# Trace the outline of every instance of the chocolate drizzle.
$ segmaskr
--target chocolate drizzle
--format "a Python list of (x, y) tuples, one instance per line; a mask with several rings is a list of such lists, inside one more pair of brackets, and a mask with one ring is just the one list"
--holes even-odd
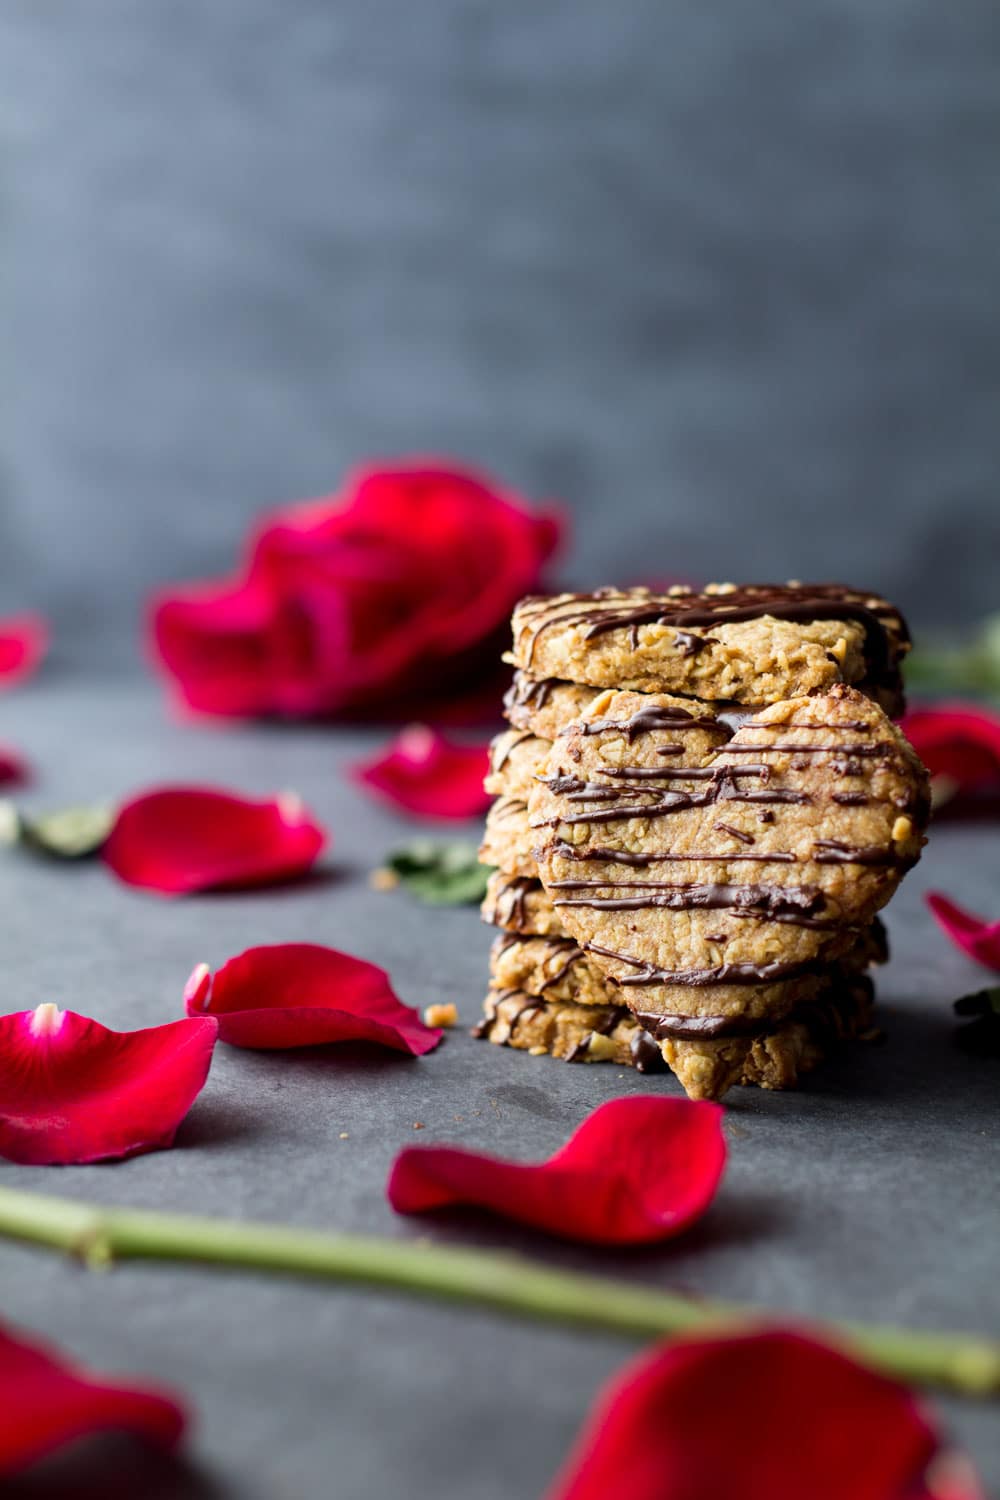
[(781, 1017), (751, 1018), (745, 1015), (723, 1016), (693, 1016), (641, 1011), (632, 1012), (641, 1027), (657, 1040), (709, 1040), (728, 1037), (757, 1038), (797, 1023), (808, 1025), (815, 1038), (831, 1043), (851, 1035), (871, 1004), (874, 988), (869, 976), (847, 974), (831, 966), (826, 973), (834, 983), (821, 995), (801, 1002)]
[[(866, 757), (884, 757), (890, 755), (896, 747), (890, 742), (880, 742), (873, 744), (850, 745), (836, 744), (805, 744), (790, 742), (772, 742), (763, 744), (727, 744), (723, 749), (725, 754), (783, 752), (798, 755), (826, 754), (832, 753)], [(781, 727), (811, 729), (813, 725), (801, 724)]]
[(497, 736), (491, 743), (490, 770), (495, 773), (501, 770), (508, 760), (511, 753), (517, 746), (534, 737), (530, 730), (523, 730), (516, 734), (510, 731)]
[[(491, 990), (486, 1000), (486, 1013), (482, 1021), (472, 1028), (471, 1035), (477, 1039), (489, 1038), (493, 1027), (498, 1021), (505, 1020), (508, 1027), (507, 1041), (513, 1036), (518, 1024), (524, 1015), (544, 1008), (545, 1003), (543, 999), (512, 988), (497, 990)], [(517, 1002), (513, 1016), (508, 1017), (500, 1015), (500, 1006), (511, 1002)]]
[[(521, 930), (527, 922), (526, 901), (527, 895), (536, 883), (528, 877), (513, 877), (505, 880), (496, 897), (495, 909), (501, 920), (501, 925)], [(505, 902), (505, 909), (500, 905)]]
[(665, 1071), (667, 1066), (660, 1050), (647, 1030), (638, 1025), (632, 1035), (629, 1043), (632, 1065), (639, 1073), (647, 1073)]
[[(509, 933), (498, 936), (492, 944), (491, 952), (494, 965), (510, 951), (529, 944), (542, 945), (545, 951), (540, 961), (544, 979), (543, 988), (558, 984), (565, 978), (574, 964), (584, 956), (583, 951), (573, 938), (550, 937), (534, 934)], [(553, 973), (549, 973), (544, 969), (547, 958), (554, 953), (561, 954), (563, 961)]]
[(583, 949), (577, 945), (573, 939), (552, 939), (544, 940), (552, 945), (567, 949), (564, 961), (556, 972), (547, 976), (545, 982), (546, 987), (557, 984), (566, 977), (572, 967), (583, 956)]
[(812, 855), (817, 864), (856, 864), (870, 866), (901, 866), (909, 863), (898, 855), (892, 847), (878, 846), (851, 846), (837, 840), (827, 839), (814, 840), (814, 850), (821, 851)]
[(707, 636), (700, 636), (686, 630), (678, 629), (675, 634), (675, 642), (679, 648), (679, 654), (683, 657), (689, 657), (696, 656), (710, 644), (717, 644), (714, 638)]
[(682, 708), (652, 703), (641, 708), (626, 719), (597, 718), (583, 722), (579, 727), (583, 735), (592, 735), (606, 731), (622, 732), (631, 743), (640, 734), (662, 730), (712, 729), (716, 727), (717, 721), (713, 716), (697, 716)]
[(586, 943), (586, 950), (625, 964), (636, 969), (635, 974), (615, 978), (615, 982), (622, 987), (653, 985), (673, 985), (698, 988), (719, 985), (767, 984), (802, 976), (815, 970), (813, 963), (792, 963), (776, 960), (762, 964), (740, 963), (726, 963), (706, 968), (673, 971), (658, 968), (647, 961), (592, 943)]
[(679, 853), (670, 851), (654, 853), (625, 851), (599, 846), (580, 848), (558, 840), (552, 847), (552, 851), (564, 858), (573, 860), (616, 863), (628, 866), (646, 866), (661, 862), (735, 862), (740, 861), (790, 863), (796, 863), (796, 855), (789, 851), (774, 851), (767, 853), (731, 853), (723, 854), (704, 852)]
[(712, 1039), (724, 1036), (742, 1035), (749, 1036), (773, 1029), (773, 1021), (753, 1019), (743, 1016), (694, 1016), (635, 1011), (635, 1016), (640, 1025), (651, 1038), (660, 1041), (667, 1039), (685, 1040), (690, 1039)]
[(736, 839), (746, 845), (752, 845), (756, 842), (753, 836), (726, 823), (719, 822), (713, 825), (714, 829), (725, 833)]
[(786, 887), (763, 884), (692, 884), (652, 881), (612, 882), (596, 879), (554, 881), (549, 889), (556, 891), (595, 891), (606, 890), (638, 892), (634, 895), (604, 897), (591, 895), (558, 897), (553, 902), (555, 907), (580, 907), (604, 910), (641, 910), (646, 908), (680, 910), (724, 910), (765, 920), (783, 920), (804, 926), (827, 925), (821, 920), (827, 904), (823, 893), (815, 886)]
[[(735, 766), (678, 768), (675, 774), (657, 769), (647, 778), (650, 783), (664, 776), (668, 780), (695, 779), (711, 783), (703, 790), (670, 790), (649, 784), (631, 784), (622, 780), (611, 784), (586, 781), (572, 774), (538, 778), (549, 790), (573, 803), (610, 803), (614, 805), (572, 814), (559, 814), (532, 823), (535, 828), (589, 823), (600, 824), (636, 818), (658, 819), (676, 812), (728, 802), (808, 804), (813, 798), (806, 792), (782, 788), (743, 790), (733, 784), (742, 778), (755, 777), (766, 783), (770, 775), (770, 766)], [(659, 799), (642, 803), (636, 799), (649, 796)]]
[(752, 719), (757, 709), (750, 705), (743, 707), (736, 706), (718, 711), (716, 715), (717, 722), (728, 731), (730, 737), (735, 736), (744, 725)]
[(579, 1040), (564, 1054), (563, 1061), (569, 1064), (579, 1061), (589, 1050), (593, 1034), (591, 1030)]
[(554, 690), (563, 685), (561, 679), (552, 677), (536, 678), (525, 672), (516, 671), (510, 686), (504, 696), (503, 705), (506, 717), (515, 724), (528, 715), (539, 712), (549, 701)]
[(496, 799), (491, 807), (486, 823), (501, 823), (523, 815), (527, 812), (527, 803), (522, 799), (510, 798), (501, 796)]
[(695, 654), (688, 642), (698, 638), (691, 631), (768, 617), (792, 622), (853, 621), (864, 627), (867, 673), (877, 682), (890, 677), (899, 648), (910, 640), (903, 618), (886, 602), (834, 584), (803, 585), (755, 585), (702, 594), (657, 595), (638, 590), (626, 593), (603, 591), (526, 600), (520, 608), (530, 621), (525, 664), (529, 668), (542, 635), (554, 627), (584, 627), (584, 638), (589, 641), (620, 628), (628, 631), (632, 650), (638, 646), (638, 630), (643, 624), (671, 627), (680, 634), (681, 655)]

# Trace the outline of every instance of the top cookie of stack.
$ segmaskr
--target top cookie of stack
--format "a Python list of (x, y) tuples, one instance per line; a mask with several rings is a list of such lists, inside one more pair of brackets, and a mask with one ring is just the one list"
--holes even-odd
[[(885, 716), (902, 711), (900, 663), (910, 644), (903, 618), (886, 600), (837, 585), (722, 585), (703, 591), (604, 590), (523, 600), (514, 611), (512, 662), (518, 669), (504, 708), (512, 727), (494, 743), (488, 789), (499, 797), (488, 819), (482, 858), (496, 865), (483, 915), (506, 932), (494, 950), (485, 1032), (495, 1040), (586, 1060), (650, 1061), (650, 1033), (691, 1093), (717, 1093), (734, 1080), (784, 1086), (820, 1055), (816, 1031), (850, 1033), (866, 1018), (857, 978), (881, 948), (873, 917), (920, 851), (927, 793), (920, 764)], [(781, 830), (738, 829), (734, 815), (744, 803), (786, 803), (782, 823), (799, 854), (782, 848)], [(749, 760), (724, 749), (741, 724), (776, 703), (783, 705), (763, 739), (756, 723), (747, 724)], [(642, 919), (615, 918), (616, 951), (602, 949), (593, 914), (641, 909)], [(648, 957), (658, 950), (684, 952), (684, 968), (664, 973)], [(867, 893), (854, 911), (840, 888), (852, 880)], [(642, 930), (645, 941), (622, 955), (619, 944)], [(771, 808), (755, 808), (756, 820), (774, 824)], [(684, 755), (674, 729), (687, 719)]]
[(643, 588), (523, 599), (513, 613), (513, 664), (533, 678), (556, 678), (590, 686), (682, 694), (706, 701), (766, 705), (844, 683), (858, 688), (896, 718), (902, 709), (900, 661), (909, 649), (909, 634), (900, 613), (885, 600), (840, 585), (709, 585), (701, 594), (679, 585), (660, 595)]

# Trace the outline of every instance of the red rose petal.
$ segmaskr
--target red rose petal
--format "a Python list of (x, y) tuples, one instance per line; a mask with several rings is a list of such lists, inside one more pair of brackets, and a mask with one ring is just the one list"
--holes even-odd
[(601, 1245), (653, 1243), (676, 1235), (702, 1215), (712, 1201), (725, 1165), (726, 1147), (721, 1128), (722, 1110), (715, 1104), (668, 1097), (640, 1096), (610, 1100), (591, 1113), (555, 1156), (540, 1165), (524, 1165), (453, 1147), (408, 1146), (395, 1158), (387, 1186), (388, 1201), (397, 1212), (412, 1214), (454, 1205), (474, 1205), (568, 1239)]
[(1000, 922), (989, 923), (958, 906), (943, 894), (931, 892), (926, 895), (927, 903), (940, 926), (953, 942), (971, 957), (983, 965), (1000, 972)]
[(955, 702), (928, 709), (911, 711), (901, 721), (900, 726), (933, 776), (943, 776), (954, 782), (960, 792), (968, 793), (992, 788), (1000, 789), (1000, 717), (979, 705)]
[(49, 642), (49, 627), (44, 618), (35, 614), (26, 614), (0, 620), (0, 688), (5, 688), (25, 679), (35, 672), (45, 656)]
[(183, 1020), (131, 1032), (116, 1032), (91, 1019), (43, 1003), (36, 1010), (0, 1016), (0, 1155), (22, 1164), (77, 1164), (130, 1156), (172, 1144), (177, 1128), (206, 1082), (218, 1027), (213, 1019)]
[(165, 1450), (173, 1448), (184, 1431), (186, 1414), (172, 1395), (152, 1387), (113, 1382), (79, 1369), (54, 1350), (0, 1328), (0, 1477), (7, 1479), (54, 1450), (90, 1434), (112, 1431), (127, 1432)]
[(466, 819), (478, 816), (486, 810), (493, 798), (483, 790), (483, 782), (489, 767), (489, 744), (468, 745), (455, 743), (423, 724), (413, 724), (403, 730), (383, 753), (352, 770), (353, 779), (373, 790), (379, 797), (412, 814), (429, 818)]
[(792, 1332), (774, 1331), (661, 1345), (628, 1365), (599, 1398), (564, 1469), (548, 1493), (547, 1500), (749, 1500), (915, 1500), (938, 1446), (937, 1436), (909, 1391), (836, 1351)]
[(326, 832), (292, 794), (260, 802), (217, 790), (192, 787), (168, 787), (141, 794), (121, 808), (103, 850), (103, 858), (119, 878), (130, 884), (170, 894), (277, 884), (302, 875), (312, 866), (326, 842)]
[(394, 993), (388, 975), (377, 966), (336, 950), (312, 944), (284, 944), (252, 948), (228, 961), (213, 977), (205, 964), (195, 969), (184, 992), (187, 1015), (210, 1015), (218, 1020), (220, 1040), (237, 1046), (281, 1049), (347, 1041), (368, 1041), (414, 1055), (426, 1054), (440, 1042), (442, 1031), (425, 1026), (415, 1010), (403, 1004)]

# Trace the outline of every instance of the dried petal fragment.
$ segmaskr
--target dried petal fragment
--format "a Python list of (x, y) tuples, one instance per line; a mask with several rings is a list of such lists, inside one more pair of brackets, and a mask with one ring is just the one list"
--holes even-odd
[(282, 944), (252, 948), (229, 960), (213, 977), (206, 964), (197, 966), (184, 992), (187, 1015), (210, 1015), (218, 1020), (220, 1040), (237, 1046), (281, 1049), (346, 1041), (370, 1041), (416, 1056), (431, 1051), (441, 1039), (441, 1030), (425, 1026), (416, 1010), (403, 1004), (394, 993), (388, 975), (377, 966), (336, 950), (312, 944)]
[(457, 744), (425, 725), (413, 724), (404, 729), (381, 754), (353, 769), (354, 779), (394, 806), (419, 817), (453, 819), (466, 819), (478, 816), (486, 810), (492, 799), (482, 785), (488, 770), (488, 744)]
[(38, 614), (23, 614), (0, 620), (0, 689), (9, 687), (32, 676), (43, 660), (49, 645), (49, 628), (45, 619)]
[(184, 1410), (170, 1393), (147, 1386), (112, 1382), (77, 1368), (56, 1351), (4, 1328), (0, 1331), (0, 1477), (8, 1478), (54, 1450), (90, 1434), (112, 1431), (128, 1432), (166, 1450), (173, 1448), (182, 1435), (186, 1420)]
[(0, 746), (0, 786), (12, 785), (22, 783), (28, 779), (29, 773), (27, 763), (16, 751)]
[(168, 894), (279, 884), (300, 876), (311, 868), (326, 842), (326, 832), (293, 794), (257, 802), (226, 791), (197, 787), (177, 786), (154, 789), (138, 796), (121, 807), (102, 853), (105, 860), (123, 882)]
[(933, 892), (926, 895), (927, 903), (940, 926), (956, 945), (978, 962), (1000, 973), (1000, 921), (991, 923), (967, 911), (940, 893)]
[(44, 1003), (33, 1010), (0, 1017), (0, 1155), (23, 1164), (77, 1164), (130, 1156), (171, 1145), (178, 1127), (196, 1099), (208, 1075), (217, 1029), (213, 1019), (183, 1020), (131, 1032), (111, 1031), (96, 1021)]
[(457, 1205), (477, 1205), (507, 1218), (579, 1242), (609, 1245), (652, 1243), (677, 1234), (701, 1216), (711, 1203), (722, 1175), (726, 1152), (719, 1105), (676, 1098), (641, 1096), (611, 1100), (594, 1111), (551, 1159), (538, 1165), (521, 1164), (458, 1148), (435, 1146), (405, 1148), (395, 1159), (387, 1186), (388, 1200), (397, 1212), (412, 1214)]
[(945, 779), (959, 797), (986, 791), (1000, 792), (1000, 716), (975, 703), (951, 702), (932, 708), (911, 711), (899, 725), (933, 776)]

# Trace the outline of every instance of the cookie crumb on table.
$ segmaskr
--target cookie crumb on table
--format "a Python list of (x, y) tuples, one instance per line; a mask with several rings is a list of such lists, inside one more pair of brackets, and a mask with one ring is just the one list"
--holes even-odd
[(453, 1027), (457, 1022), (458, 1018), (457, 1006), (453, 1003), (435, 1003), (427, 1006), (423, 1013), (423, 1019), (429, 1027), (443, 1028)]

